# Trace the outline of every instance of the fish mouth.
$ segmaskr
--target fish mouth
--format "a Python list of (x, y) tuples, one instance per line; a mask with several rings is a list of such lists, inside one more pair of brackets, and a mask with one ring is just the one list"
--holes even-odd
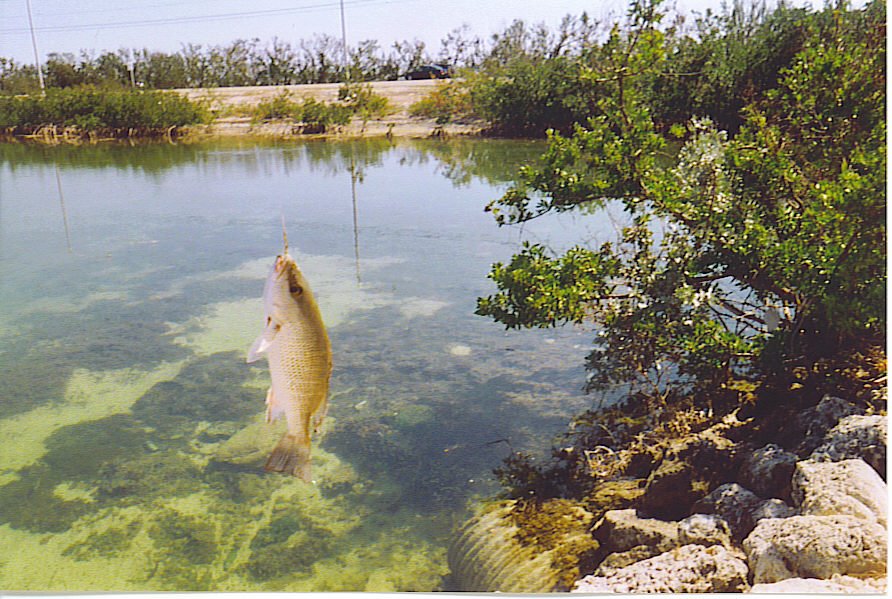
[(274, 269), (277, 275), (277, 278), (281, 278), (281, 276), (289, 272), (290, 268), (294, 265), (294, 261), (292, 257), (286, 253), (278, 255), (275, 262)]
[(283, 255), (278, 255), (275, 262), (274, 267), (276, 274), (280, 275), (286, 271), (287, 263), (286, 257)]

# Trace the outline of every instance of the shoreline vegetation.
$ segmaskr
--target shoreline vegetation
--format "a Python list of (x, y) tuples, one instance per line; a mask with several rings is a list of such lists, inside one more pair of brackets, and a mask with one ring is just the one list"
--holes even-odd
[(45, 95), (0, 96), (0, 141), (29, 141), (41, 143), (88, 143), (119, 140), (165, 140), (192, 141), (231, 137), (318, 139), (323, 138), (390, 137), (420, 138), (478, 134), (485, 128), (482, 121), (469, 119), (461, 123), (438, 123), (435, 119), (411, 114), (411, 106), (442, 84), (432, 80), (345, 84), (329, 84), (137, 91), (100, 89), (92, 86), (48, 90)]

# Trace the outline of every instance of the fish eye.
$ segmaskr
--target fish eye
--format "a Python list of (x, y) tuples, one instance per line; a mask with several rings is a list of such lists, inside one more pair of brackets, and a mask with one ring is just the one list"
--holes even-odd
[(299, 295), (303, 292), (303, 288), (299, 285), (295, 284), (290, 284), (289, 289), (290, 293), (294, 295)]

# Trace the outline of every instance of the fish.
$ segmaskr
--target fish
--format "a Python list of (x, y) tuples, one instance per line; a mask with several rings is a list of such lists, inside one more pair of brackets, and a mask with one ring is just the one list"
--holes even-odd
[(332, 369), (332, 353), (330, 341), (317, 302), (305, 277), (290, 254), (283, 218), (284, 251), (276, 257), (265, 283), (262, 297), (265, 315), (264, 329), (248, 351), (246, 362), (252, 363), (266, 356), (272, 381), (266, 397), (266, 420), (271, 423), (284, 416), (287, 423), (287, 431), (272, 451), (265, 465), (264, 470), (293, 475), (308, 483), (312, 482), (311, 471), (311, 436), (318, 431), (327, 413), (329, 385)]

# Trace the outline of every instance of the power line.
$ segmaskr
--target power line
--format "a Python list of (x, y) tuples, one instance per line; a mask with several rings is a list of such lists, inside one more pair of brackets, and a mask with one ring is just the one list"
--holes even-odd
[(176, 1), (142, 4), (133, 4), (126, 6), (109, 7), (98, 9), (90, 9), (60, 12), (41, 10), (35, 11), (35, 16), (40, 17), (55, 17), (77, 15), (81, 15), (93, 13), (102, 13), (106, 14), (116, 12), (130, 12), (156, 8), (161, 8), (173, 6), (182, 6), (186, 4), (214, 2), (216, 0), (180, 0)]
[[(109, 22), (77, 25), (65, 25), (34, 27), (37, 32), (62, 32), (166, 25), (175, 24), (239, 19), (302, 13), (339, 8), (340, 2), (327, 2), (323, 3), (297, 7), (205, 15), (196, 15), (155, 19)], [(406, 2), (417, 0), (348, 0), (344, 3), (349, 6), (365, 6)], [(0, 30), (0, 34), (22, 34), (30, 32), (28, 28), (8, 28)]]

